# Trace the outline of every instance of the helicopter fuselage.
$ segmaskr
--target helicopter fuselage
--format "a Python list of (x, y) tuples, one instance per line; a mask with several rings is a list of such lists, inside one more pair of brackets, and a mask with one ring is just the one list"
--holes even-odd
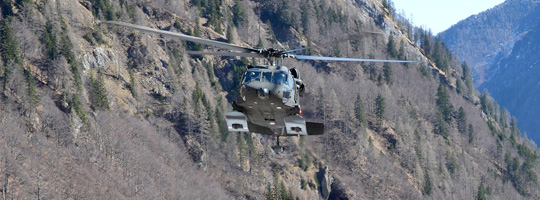
[(239, 88), (239, 95), (237, 99), (236, 104), (243, 112), (247, 117), (249, 122), (261, 126), (267, 127), (273, 130), (285, 127), (285, 125), (281, 119), (291, 115), (300, 114), (298, 96), (298, 88), (292, 76), (287, 67), (283, 66), (256, 66), (248, 69), (242, 78), (242, 83)]
[[(233, 104), (233, 111), (226, 115), (230, 131), (249, 132), (254, 132), (264, 134), (293, 135), (308, 135), (308, 128), (305, 121), (300, 115), (302, 111), (299, 102), (299, 98), (303, 96), (304, 88), (304, 84), (300, 78), (298, 70), (294, 68), (290, 69), (285, 66), (265, 65), (259, 66), (249, 66), (247, 70), (242, 77), (242, 81), (239, 87), (239, 94), (236, 101)], [(246, 122), (242, 123), (244, 117)]]

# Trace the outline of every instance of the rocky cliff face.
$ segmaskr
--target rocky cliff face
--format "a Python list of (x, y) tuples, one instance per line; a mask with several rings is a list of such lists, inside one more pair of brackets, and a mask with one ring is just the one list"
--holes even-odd
[[(323, 199), (440, 198), (467, 199), (485, 196), (492, 198), (539, 198), (537, 149), (514, 132), (504, 113), (483, 113), (476, 98), (464, 98), (457, 86), (463, 76), (460, 67), (451, 67), (445, 72), (430, 63), (394, 19), (392, 11), (378, 1), (223, 1), (217, 0), (185, 1), (123, 1), (103, 0), (33, 1), (2, 1), (2, 38), (0, 120), (1, 161), (0, 176), (3, 197), (24, 198), (207, 199)], [(194, 57), (184, 54), (186, 50), (212, 48), (103, 24), (107, 18), (244, 45), (283, 48), (311, 47), (309, 54), (331, 56), (391, 58), (389, 38), (393, 39), (401, 56), (422, 62), (408, 65), (365, 63), (305, 62), (285, 60), (280, 64), (299, 68), (308, 88), (302, 102), (305, 118), (326, 123), (325, 136), (285, 138), (286, 155), (275, 155), (270, 150), (275, 138), (254, 134), (227, 133), (223, 117), (240, 75), (247, 64), (263, 61), (225, 57)]]

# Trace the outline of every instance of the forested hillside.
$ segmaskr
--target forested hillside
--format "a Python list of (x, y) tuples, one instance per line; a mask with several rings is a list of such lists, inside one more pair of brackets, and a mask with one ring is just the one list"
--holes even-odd
[(514, 43), (524, 36), (523, 35), (536, 25), (538, 18), (534, 16), (538, 9), (538, 0), (508, 0), (503, 3), (495, 7), (461, 21), (439, 34), (442, 39), (460, 60), (467, 62), (472, 68), (475, 79), (475, 85), (481, 85), (485, 80), (489, 80), (493, 74), (492, 69), (489, 69), (492, 64), (494, 57), (499, 53), (507, 54), (511, 50)]
[(540, 126), (536, 121), (540, 115), (537, 111), (540, 109), (537, 105), (540, 99), (540, 80), (538, 75), (540, 75), (540, 57), (538, 57), (538, 53), (540, 42), (537, 36), (540, 34), (540, 25), (528, 31), (526, 35), (514, 44), (511, 52), (507, 55), (501, 53), (495, 56), (495, 63), (490, 66), (492, 74), (490, 79), (480, 86), (480, 89), (487, 90), (490, 94), (515, 115), (517, 119), (517, 123), (524, 133), (526, 133), (530, 139), (536, 142), (540, 141), (540, 133), (538, 130)]
[[(0, 190), (4, 199), (36, 198), (41, 199), (265, 199), (485, 199), (540, 198), (537, 175), (540, 171), (537, 148), (522, 137), (510, 113), (497, 109), (497, 103), (488, 96), (480, 95), (474, 90), (469, 67), (454, 58), (445, 44), (429, 32), (413, 26), (404, 18), (396, 14), (391, 1), (364, 0), (354, 1), (302, 0), (191, 0), (124, 1), (120, 0), (10, 0), (1, 2), (0, 39), (0, 144)], [(356, 63), (283, 60), (282, 65), (299, 68), (308, 90), (301, 100), (305, 119), (326, 123), (325, 135), (283, 138), (286, 154), (273, 154), (270, 149), (275, 138), (254, 133), (246, 134), (228, 133), (223, 114), (228, 112), (240, 77), (247, 65), (266, 61), (232, 57), (188, 56), (185, 51), (214, 48), (105, 24), (104, 20), (115, 20), (247, 46), (287, 49), (310, 47), (302, 54), (385, 59), (404, 59), (421, 61), (413, 64)]]
[(538, 84), (540, 80), (538, 74), (539, 65), (538, 50), (539, 42), (536, 38), (538, 33), (538, 22), (540, 18), (539, 0), (508, 0), (494, 8), (468, 18), (453, 26), (439, 35), (454, 53), (459, 56), (461, 60), (466, 61), (472, 70), (476, 87), (485, 95), (494, 97), (501, 105), (501, 109), (509, 110), (516, 117), (517, 124), (528, 137), (537, 143), (540, 141), (539, 125), (536, 120), (540, 117), (538, 105)]

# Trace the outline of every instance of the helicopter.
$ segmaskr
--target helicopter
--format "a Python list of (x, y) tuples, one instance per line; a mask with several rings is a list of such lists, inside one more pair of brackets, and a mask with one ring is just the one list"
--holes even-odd
[(386, 60), (357, 58), (316, 56), (293, 54), (297, 52), (308, 48), (302, 48), (290, 50), (280, 50), (272, 48), (255, 48), (245, 47), (218, 41), (191, 36), (180, 33), (173, 32), (117, 21), (106, 21), (106, 23), (162, 35), (178, 39), (226, 49), (231, 51), (187, 51), (188, 54), (197, 55), (236, 56), (268, 59), (270, 65), (248, 65), (238, 86), (239, 94), (232, 103), (232, 111), (224, 114), (229, 132), (252, 132), (267, 135), (275, 135), (277, 144), (271, 148), (275, 151), (283, 152), (284, 148), (281, 144), (279, 137), (286, 136), (323, 135), (325, 127), (323, 123), (313, 122), (307, 122), (302, 116), (302, 110), (300, 104), (300, 99), (304, 94), (306, 87), (301, 78), (298, 68), (290, 68), (276, 64), (276, 60), (281, 59), (313, 60), (359, 62), (415, 63), (419, 61), (399, 60)]

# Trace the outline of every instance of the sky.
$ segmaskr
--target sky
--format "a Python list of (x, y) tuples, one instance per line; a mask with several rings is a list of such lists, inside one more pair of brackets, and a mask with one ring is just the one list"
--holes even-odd
[(405, 13), (407, 18), (412, 20), (415, 26), (423, 26), (431, 29), (434, 35), (447, 29), (462, 20), (472, 15), (477, 14), (504, 2), (504, 0), (393, 0), (394, 6), (397, 12), (401, 13), (402, 9)]

